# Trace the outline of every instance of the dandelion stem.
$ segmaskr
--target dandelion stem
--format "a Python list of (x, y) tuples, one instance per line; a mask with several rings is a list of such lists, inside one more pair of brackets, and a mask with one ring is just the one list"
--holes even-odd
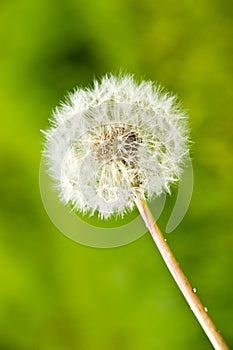
[(205, 308), (196, 294), (196, 290), (191, 286), (188, 280), (180, 267), (173, 254), (160, 231), (155, 221), (145, 200), (141, 199), (139, 195), (135, 194), (135, 202), (144, 221), (151, 234), (151, 235), (161, 254), (168, 268), (177, 284), (179, 288), (183, 294), (190, 307), (209, 339), (213, 346), (217, 350), (229, 350), (229, 348), (220, 334), (215, 325), (207, 313), (207, 309)]

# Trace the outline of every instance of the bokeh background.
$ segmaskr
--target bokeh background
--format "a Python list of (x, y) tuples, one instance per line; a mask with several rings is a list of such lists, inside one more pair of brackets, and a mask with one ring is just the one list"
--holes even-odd
[[(0, 171), (1, 204), (0, 219), (0, 350), (7, 350), (109, 350), (196, 349), (203, 350), (212, 348), (169, 274), (148, 233), (134, 243), (114, 249), (96, 249), (80, 245), (66, 238), (51, 223), (43, 207), (40, 196), (38, 178), (42, 139), (39, 129), (46, 129), (52, 110), (67, 91), (77, 85), (82, 86), (90, 85), (94, 77), (121, 69), (140, 77), (157, 81), (179, 95), (190, 116), (191, 136), (193, 141), (192, 152), (195, 181), (192, 201), (186, 216), (178, 228), (166, 237), (179, 261), (228, 343), (233, 347), (233, 260), (232, 175), (233, 171), (232, 64), (233, 5), (231, 0), (166, 0), (162, 1), (144, 0), (58, 0), (1, 0), (0, 5), (0, 95), (1, 102)], [(164, 229), (173, 203), (172, 197), (158, 223)]]

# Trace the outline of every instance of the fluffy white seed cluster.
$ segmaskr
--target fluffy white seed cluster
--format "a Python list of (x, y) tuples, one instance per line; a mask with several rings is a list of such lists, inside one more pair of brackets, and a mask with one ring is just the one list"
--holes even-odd
[(169, 192), (171, 184), (179, 180), (184, 159), (188, 151), (187, 142), (187, 129), (186, 116), (177, 103), (175, 97), (170, 94), (164, 92), (150, 81), (143, 81), (138, 84), (131, 75), (116, 76), (106, 75), (100, 82), (95, 80), (93, 89), (78, 89), (68, 96), (68, 101), (54, 111), (51, 128), (45, 131), (46, 141), (44, 154), (46, 158), (50, 175), (54, 180), (59, 193), (60, 200), (66, 204), (70, 204), (74, 210), (92, 214), (97, 211), (101, 218), (107, 218), (114, 214), (123, 215), (134, 208), (134, 196), (136, 191), (144, 198), (149, 199), (154, 196), (158, 196), (164, 191)]

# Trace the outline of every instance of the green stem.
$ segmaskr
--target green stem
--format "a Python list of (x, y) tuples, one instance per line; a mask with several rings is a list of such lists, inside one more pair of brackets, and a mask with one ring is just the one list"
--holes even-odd
[(140, 196), (136, 194), (135, 197), (135, 202), (144, 221), (147, 227), (150, 232), (152, 237), (160, 252), (167, 266), (178, 286), (189, 305), (194, 314), (208, 337), (213, 346), (217, 350), (229, 350), (229, 348), (220, 334), (215, 325), (209, 316), (206, 309), (203, 305), (186, 277), (180, 267), (166, 241), (160, 231), (149, 209), (145, 200), (140, 199)]

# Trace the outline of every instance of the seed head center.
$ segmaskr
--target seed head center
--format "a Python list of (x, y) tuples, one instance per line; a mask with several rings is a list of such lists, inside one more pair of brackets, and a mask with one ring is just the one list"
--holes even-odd
[(93, 146), (93, 150), (97, 159), (102, 162), (112, 162), (110, 161), (120, 162), (131, 167), (134, 167), (137, 161), (137, 157), (138, 145), (140, 141), (137, 131), (135, 131), (131, 125), (122, 125), (115, 124), (111, 125), (108, 125), (101, 128), (99, 135), (95, 138)]

